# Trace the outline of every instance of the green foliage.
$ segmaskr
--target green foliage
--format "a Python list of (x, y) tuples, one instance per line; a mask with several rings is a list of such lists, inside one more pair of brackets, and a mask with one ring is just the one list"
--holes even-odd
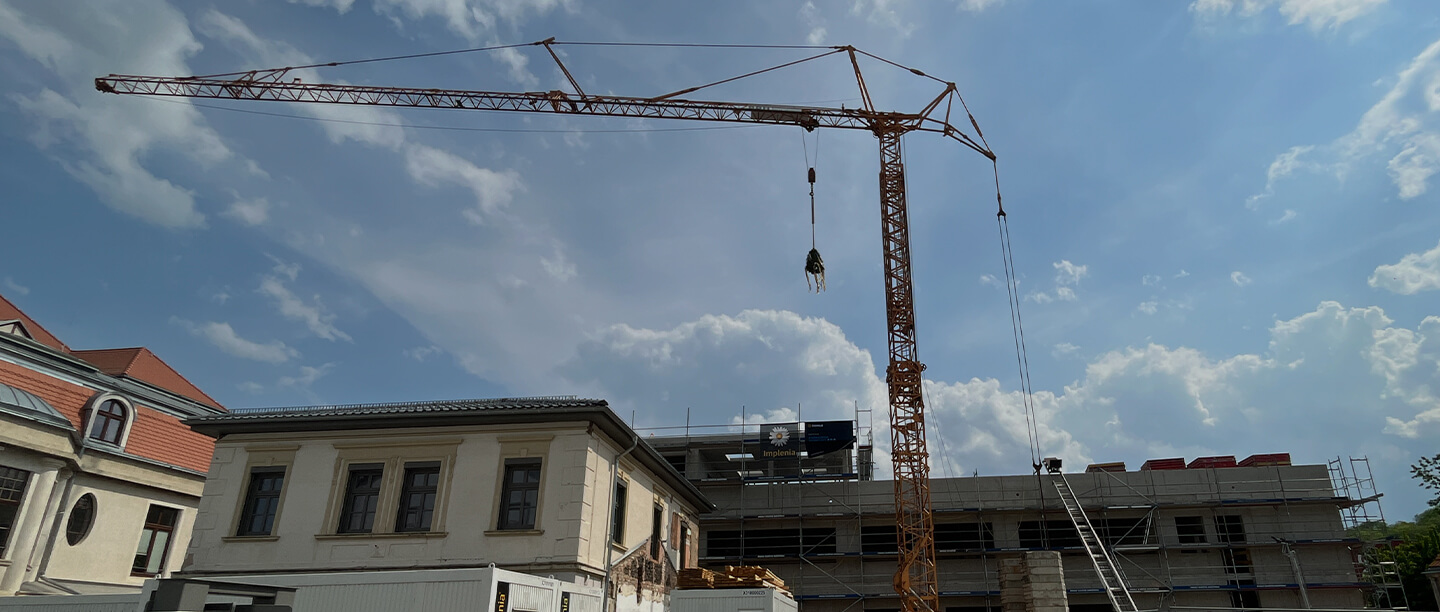
[(1433, 507), (1440, 507), (1440, 453), (1432, 457), (1421, 457), (1415, 465), (1411, 465), (1412, 477), (1420, 480), (1422, 487), (1436, 493), (1436, 496), (1429, 500), (1428, 504)]

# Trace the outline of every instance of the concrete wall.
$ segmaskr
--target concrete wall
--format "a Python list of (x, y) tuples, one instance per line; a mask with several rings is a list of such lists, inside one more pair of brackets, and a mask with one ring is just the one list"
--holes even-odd
[[(483, 566), (492, 562), (503, 568), (566, 579), (598, 580), (604, 569), (610, 503), (610, 464), (622, 448), (581, 422), (518, 426), (478, 426), (230, 435), (218, 441), (184, 570), (188, 576), (281, 572)], [(536, 529), (520, 531), (497, 531), (501, 479), (506, 458), (539, 457), (543, 461)], [(392, 533), (404, 462), (434, 459), (442, 463), (440, 491), (430, 533)], [(377, 463), (386, 464), (380, 504), (373, 534), (336, 534), (349, 463)], [(234, 536), (251, 467), (283, 465), (287, 471), (273, 535), (243, 538)], [(621, 465), (632, 481), (628, 538), (643, 539), (649, 535), (651, 502), (656, 496), (694, 520), (694, 512), (644, 469)]]

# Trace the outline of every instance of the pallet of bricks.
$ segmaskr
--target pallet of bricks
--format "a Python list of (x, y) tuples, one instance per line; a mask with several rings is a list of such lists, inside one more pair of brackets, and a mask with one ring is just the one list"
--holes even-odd
[(687, 568), (679, 572), (678, 587), (682, 589), (699, 589), (756, 588), (771, 587), (789, 593), (784, 581), (764, 567), (756, 566), (726, 566), (722, 572), (701, 568)]

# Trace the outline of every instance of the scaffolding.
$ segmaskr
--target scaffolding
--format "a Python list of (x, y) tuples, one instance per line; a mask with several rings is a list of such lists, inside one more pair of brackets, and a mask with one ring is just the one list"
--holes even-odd
[[(1182, 606), (1253, 607), (1302, 608), (1304, 599), (1314, 600), (1314, 608), (1360, 608), (1381, 575), (1358, 572), (1355, 562), (1363, 543), (1346, 532), (1354, 509), (1373, 493), (1373, 479), (1333, 480), (1328, 465), (1231, 467), (1066, 474), (1074, 493), (1142, 609)], [(900, 606), (891, 586), (897, 550), (891, 484), (863, 477), (861, 448), (870, 456), (867, 440), (845, 455), (848, 471), (817, 470), (802, 456), (788, 474), (752, 460), (745, 449), (762, 441), (760, 425), (689, 427), (684, 434), (647, 438), (717, 504), (717, 511), (702, 520), (701, 565), (763, 564), (786, 580), (803, 606), (827, 612), (894, 610)], [(947, 612), (978, 612), (1000, 606), (1000, 558), (1027, 550), (1057, 550), (1063, 555), (1066, 583), (1074, 610), (1111, 608), (1103, 587), (1048, 475), (939, 478), (932, 481), (942, 604)], [(1365, 495), (1351, 485), (1370, 487)]]
[(1393, 550), (1397, 542), (1383, 535), (1387, 524), (1380, 501), (1382, 494), (1378, 491), (1367, 457), (1337, 458), (1328, 462), (1328, 470), (1335, 490), (1349, 500), (1341, 508), (1342, 522), (1347, 533), (1357, 534), (1367, 527), (1378, 527), (1382, 532), (1381, 538), (1364, 540), (1354, 549), (1353, 560), (1357, 575), (1374, 586), (1369, 594), (1370, 604), (1374, 607), (1408, 611), (1409, 605), (1398, 567), (1394, 560)]

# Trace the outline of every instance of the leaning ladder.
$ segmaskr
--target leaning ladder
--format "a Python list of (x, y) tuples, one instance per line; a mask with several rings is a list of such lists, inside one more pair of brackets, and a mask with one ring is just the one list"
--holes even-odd
[(1053, 481), (1068, 514), (1085, 547), (1087, 554), (1114, 609), (1118, 612), (1137, 612), (1137, 607), (1113, 558), (1100, 540), (1064, 475), (1058, 473)]

